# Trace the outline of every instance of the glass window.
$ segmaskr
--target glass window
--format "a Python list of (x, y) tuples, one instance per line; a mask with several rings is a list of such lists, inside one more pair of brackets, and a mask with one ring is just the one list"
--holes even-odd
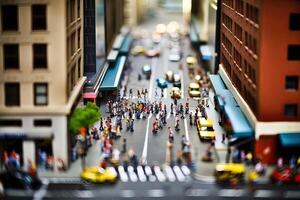
[(104, 8), (104, 0), (96, 0), (96, 66), (102, 67), (105, 60), (105, 32), (104, 13), (105, 15)]
[(18, 29), (18, 7), (15, 5), (3, 5), (2, 8), (2, 30), (5, 31), (17, 31)]
[(284, 112), (285, 116), (292, 117), (296, 117), (298, 112), (298, 105), (296, 104), (286, 104), (284, 108)]
[(287, 76), (285, 80), (285, 88), (287, 89), (298, 90), (299, 81), (299, 77), (297, 76)]
[(32, 5), (32, 30), (46, 30), (47, 28), (46, 5), (36, 4), (37, 5)]
[(289, 45), (288, 48), (288, 60), (300, 60), (300, 45)]
[(5, 105), (8, 106), (20, 106), (20, 87), (19, 83), (5, 83)]
[(19, 45), (17, 44), (4, 44), (3, 46), (4, 64), (4, 69), (19, 69)]
[(300, 29), (300, 13), (291, 13), (290, 15), (289, 26), (290, 30), (297, 31), (299, 31)]
[(21, 127), (22, 125), (22, 120), (18, 119), (0, 119), (0, 127)]
[(36, 69), (43, 68), (47, 68), (47, 44), (33, 44), (33, 68)]
[(47, 105), (48, 103), (48, 87), (47, 83), (35, 83), (34, 86), (34, 104), (37, 105)]
[(34, 126), (45, 127), (51, 127), (52, 125), (52, 121), (49, 119), (38, 119), (34, 120)]

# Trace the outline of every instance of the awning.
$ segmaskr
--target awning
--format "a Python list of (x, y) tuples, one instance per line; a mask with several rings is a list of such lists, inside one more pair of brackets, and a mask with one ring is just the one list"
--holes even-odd
[(113, 45), (113, 49), (118, 50), (121, 46), (124, 40), (124, 38), (125, 36), (121, 34), (119, 34), (115, 39)]
[(216, 94), (220, 94), (221, 91), (225, 89), (226, 89), (225, 85), (222, 80), (220, 76), (221, 75), (217, 75), (213, 74), (214, 75), (209, 75), (210, 80), (213, 86), (216, 93)]
[(34, 130), (36, 131), (26, 132), (0, 132), (0, 139), (9, 140), (21, 140), (38, 139), (53, 139), (54, 137), (54, 136), (53, 132), (46, 130)]
[(117, 89), (124, 66), (126, 61), (126, 56), (120, 56), (122, 57), (118, 57), (115, 63), (108, 67), (108, 68), (105, 74), (102, 82), (100, 86), (100, 90), (103, 91), (108, 90), (112, 90)]
[(227, 105), (229, 106), (225, 106), (225, 112), (232, 126), (233, 132), (233, 137), (245, 138), (246, 137), (252, 137), (254, 132), (253, 132), (252, 128), (249, 124), (247, 120), (242, 112), (239, 107), (233, 106)]
[(125, 39), (120, 49), (120, 53), (125, 54), (127, 54), (129, 52), (131, 45), (133, 41), (133, 39), (131, 35), (128, 35)]
[(97, 94), (93, 92), (87, 92), (83, 94), (83, 98), (88, 99), (95, 99), (97, 96)]
[(211, 46), (205, 45), (201, 45), (199, 48), (200, 54), (201, 52), (202, 60), (205, 61), (210, 61), (212, 58), (212, 53), (211, 53), (212, 51), (210, 47)]
[(220, 91), (218, 95), (218, 103), (221, 109), (224, 109), (225, 106), (234, 106), (234, 107), (238, 106), (238, 105), (233, 96), (231, 92), (228, 89), (224, 89)]
[(287, 147), (300, 147), (300, 133), (281, 133), (283, 134), (279, 134), (279, 139), (282, 145), (282, 146)]

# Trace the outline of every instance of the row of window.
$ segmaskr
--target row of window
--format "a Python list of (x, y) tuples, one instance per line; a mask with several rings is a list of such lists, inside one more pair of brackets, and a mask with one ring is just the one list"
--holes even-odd
[[(3, 54), (4, 68), (5, 70), (10, 69), (18, 69), (20, 68), (19, 53), (19, 45), (17, 44), (3, 44)], [(33, 53), (33, 68), (36, 69), (43, 69), (47, 68), (47, 44), (43, 44), (39, 43), (40, 44), (34, 44), (32, 45)]]
[[(70, 9), (70, 11), (67, 16), (67, 20), (68, 24), (71, 24), (75, 19), (80, 17), (80, 0), (74, 1), (76, 0), (67, 0), (67, 6), (69, 11)], [(90, 1), (85, 2), (87, 3)], [(77, 18), (76, 16), (77, 13)]]
[[(20, 106), (20, 83), (14, 82), (4, 83), (5, 104), (7, 106)], [(48, 105), (48, 84), (46, 83), (35, 83), (33, 84), (34, 96), (34, 105), (39, 106), (44, 106)]]
[(259, 24), (259, 12), (258, 8), (248, 3), (246, 3), (245, 17), (247, 18), (256, 24)]
[(245, 30), (244, 44), (247, 48), (248, 47), (249, 50), (256, 55), (257, 55), (257, 41), (249, 32), (248, 34)]
[[(0, 127), (22, 127), (23, 125), (22, 120), (18, 119), (0, 119)], [(49, 119), (37, 119), (33, 120), (33, 125), (37, 127), (51, 127), (52, 125), (52, 121)]]
[(222, 21), (226, 28), (227, 27), (230, 31), (231, 33), (232, 31), (232, 26), (233, 22), (231, 18), (227, 15), (224, 13), (222, 13)]
[(254, 68), (252, 67), (250, 63), (249, 64), (245, 58), (244, 63), (244, 67), (243, 65), (244, 69), (244, 72), (245, 74), (248, 78), (249, 79), (256, 85), (256, 72)]
[[(18, 6), (16, 5), (2, 5), (1, 9), (2, 13), (2, 31), (18, 31), (19, 29), (19, 17)], [(31, 6), (31, 19), (32, 31), (46, 30), (47, 28), (47, 16), (46, 18), (47, 12), (46, 5), (42, 4), (35, 4)]]

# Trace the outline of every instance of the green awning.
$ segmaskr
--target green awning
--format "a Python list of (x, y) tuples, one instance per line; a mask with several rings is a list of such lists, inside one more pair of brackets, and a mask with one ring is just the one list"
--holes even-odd
[(225, 85), (222, 80), (220, 76), (221, 75), (215, 74), (211, 75), (209, 75), (210, 80), (214, 89), (216, 93), (216, 94), (220, 94), (221, 91), (225, 89), (226, 89)]
[(133, 41), (133, 39), (131, 35), (128, 35), (124, 40), (124, 41), (120, 49), (119, 48), (119, 52), (123, 54), (127, 54), (130, 50), (131, 45)]
[(126, 56), (120, 56), (122, 57), (118, 57), (115, 63), (111, 64), (108, 68), (105, 74), (102, 82), (100, 86), (100, 90), (103, 91), (109, 90), (113, 90), (117, 89), (124, 66), (126, 61)]
[(283, 134), (279, 134), (279, 139), (282, 145), (282, 146), (287, 147), (300, 147), (300, 133), (281, 133)]

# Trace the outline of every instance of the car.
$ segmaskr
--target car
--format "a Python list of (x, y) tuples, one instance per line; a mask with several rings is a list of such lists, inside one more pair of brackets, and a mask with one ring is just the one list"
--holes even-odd
[(200, 83), (201, 79), (201, 75), (197, 74), (198, 75), (195, 75), (194, 79), (195, 83), (201, 84)]
[(174, 74), (173, 77), (174, 82), (173, 80), (173, 86), (176, 87), (181, 88), (181, 78), (179, 74)]
[(189, 87), (188, 92), (190, 96), (191, 97), (195, 97), (199, 98), (201, 97), (201, 93), (199, 84), (195, 83), (190, 83)]
[(178, 48), (172, 48), (170, 53), (168, 59), (173, 62), (177, 62), (180, 61), (181, 57), (180, 49)]
[(157, 85), (158, 87), (163, 89), (168, 87), (168, 84), (166, 80), (162, 78), (158, 78), (156, 79)]
[(294, 169), (289, 166), (285, 166), (283, 167), (274, 169), (272, 173), (271, 174), (271, 178), (272, 182), (279, 183), (295, 183), (299, 184), (300, 182), (300, 173), (296, 168)]
[(151, 79), (150, 78), (152, 72), (151, 67), (149, 64), (145, 64), (144, 66), (143, 64), (142, 70), (143, 74), (145, 74), (147, 79)]
[(8, 170), (1, 173), (0, 174), (0, 182), (1, 182), (4, 189), (22, 189), (29, 190), (27, 189), (33, 190), (37, 190), (42, 186), (42, 182), (41, 181), (36, 175), (32, 175), (22, 170), (16, 169), (8, 169)]
[(238, 182), (242, 182), (244, 179), (245, 172), (245, 168), (244, 164), (236, 163), (218, 163), (215, 168), (215, 177), (218, 183), (219, 182), (226, 182), (230, 181), (234, 179)]
[(158, 49), (150, 49), (146, 51), (145, 54), (146, 56), (151, 57), (159, 57), (160, 55), (160, 50)]
[(211, 118), (207, 118), (207, 119), (203, 117), (200, 117), (197, 122), (197, 126), (200, 128), (205, 127), (213, 127), (213, 122)]
[(83, 170), (80, 175), (83, 180), (94, 183), (115, 183), (117, 180), (117, 174), (112, 168), (108, 168), (104, 169), (100, 167), (94, 166), (90, 166), (92, 167), (88, 167)]
[(216, 135), (214, 130), (213, 127), (202, 127), (201, 129), (200, 127), (199, 134), (200, 140), (215, 140), (215, 135)]
[(134, 55), (144, 54), (145, 50), (143, 46), (138, 45), (136, 46), (131, 50), (131, 54)]
[(196, 58), (194, 56), (190, 56), (190, 55), (186, 57), (186, 63), (189, 65), (194, 65), (196, 62)]
[(173, 82), (174, 80), (174, 75), (173, 71), (169, 70), (168, 70), (165, 75), (165, 79), (169, 82)]
[(180, 99), (181, 97), (181, 92), (180, 88), (176, 87), (172, 87), (171, 91), (170, 92), (170, 96), (171, 98), (175, 98)]

